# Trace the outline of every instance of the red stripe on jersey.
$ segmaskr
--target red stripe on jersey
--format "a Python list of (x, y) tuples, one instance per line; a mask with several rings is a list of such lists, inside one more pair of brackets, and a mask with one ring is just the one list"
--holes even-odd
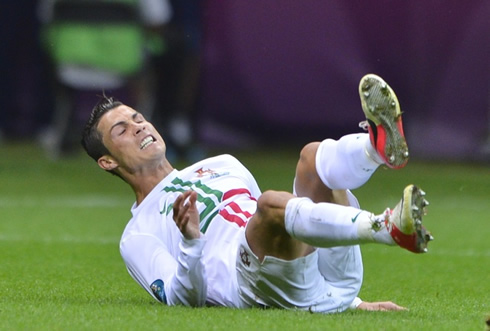
[(249, 195), (250, 199), (255, 200), (257, 200), (256, 199), (252, 197), (250, 192), (248, 189), (242, 188), (240, 189), (235, 189), (225, 192), (223, 196), (223, 201), (233, 196), (241, 194), (245, 194)]
[(245, 221), (240, 217), (236, 215), (232, 214), (230, 214), (227, 210), (223, 209), (224, 210), (221, 210), (219, 214), (226, 220), (233, 223), (236, 223), (238, 226), (243, 227), (248, 223)]
[(247, 211), (243, 211), (239, 205), (235, 202), (232, 202), (227, 205), (228, 206), (236, 213), (238, 214), (242, 214), (247, 218), (249, 218), (254, 215)]

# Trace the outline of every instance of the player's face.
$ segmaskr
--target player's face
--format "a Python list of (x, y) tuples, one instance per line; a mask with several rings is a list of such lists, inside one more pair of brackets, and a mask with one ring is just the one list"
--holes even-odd
[(111, 154), (118, 167), (122, 167), (131, 172), (152, 162), (160, 162), (165, 156), (166, 147), (163, 139), (151, 123), (145, 120), (142, 114), (125, 105), (121, 105), (109, 111), (105, 114), (101, 118), (97, 128), (102, 134), (104, 144)]

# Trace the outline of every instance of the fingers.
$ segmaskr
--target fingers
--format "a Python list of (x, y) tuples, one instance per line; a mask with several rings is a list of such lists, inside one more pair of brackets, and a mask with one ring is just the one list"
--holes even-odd
[(358, 307), (358, 309), (372, 311), (400, 311), (407, 310), (407, 308), (398, 305), (390, 301), (385, 301), (387, 302), (362, 302)]
[(396, 311), (407, 310), (407, 308), (400, 306), (392, 302), (384, 302), (383, 305), (384, 310), (391, 310)]
[(189, 239), (197, 238), (200, 236), (199, 223), (199, 214), (197, 210), (196, 204), (197, 198), (197, 193), (191, 190), (184, 192), (176, 198), (173, 207), (173, 218), (176, 225), (184, 236)]
[(386, 301), (388, 302), (382, 302), (378, 303), (379, 305), (379, 310), (385, 311), (392, 310), (394, 311), (407, 310), (407, 308), (400, 306), (390, 301)]
[(186, 202), (192, 191), (187, 191), (177, 197), (174, 203), (173, 209), (174, 213), (173, 214), (173, 218), (176, 223), (179, 227), (180, 229), (180, 225), (184, 222), (188, 215), (188, 211), (191, 205), (190, 203)]
[(197, 193), (193, 191), (189, 190), (189, 191), (184, 192), (176, 198), (173, 208), (174, 212), (174, 220), (182, 218), (187, 212), (191, 207), (195, 207), (195, 205), (197, 198)]

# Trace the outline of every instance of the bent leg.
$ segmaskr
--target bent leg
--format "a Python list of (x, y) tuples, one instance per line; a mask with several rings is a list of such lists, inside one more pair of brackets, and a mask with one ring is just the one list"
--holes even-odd
[(311, 246), (292, 237), (286, 230), (284, 222), (286, 205), (292, 199), (296, 197), (292, 194), (287, 192), (265, 191), (258, 200), (257, 207), (257, 211), (247, 224), (246, 233), (246, 239), (251, 249), (261, 262), (266, 255), (286, 260), (292, 260), (298, 257), (306, 256), (314, 250)]
[(305, 197), (309, 199), (299, 198), (291, 199), (286, 206), (285, 217), (285, 226), (287, 233), (301, 241), (313, 246), (325, 248), (329, 247), (354, 245), (365, 242), (378, 242), (393, 245), (393, 240), (387, 231), (377, 231), (383, 226), (384, 218), (359, 209), (357, 202), (349, 190), (360, 186), (367, 182), (374, 172), (380, 166), (381, 160), (372, 158), (373, 150), (368, 134), (352, 134), (343, 137), (338, 140), (327, 139), (322, 142), (316, 142), (306, 145), (301, 152), (296, 171), (294, 191), (298, 197)]
[(297, 196), (307, 196), (315, 202), (331, 202), (346, 205), (347, 202), (344, 190), (358, 188), (368, 181), (371, 176), (381, 163), (380, 160), (376, 160), (370, 155), (374, 155), (368, 134), (353, 134), (344, 136), (338, 140), (327, 139), (321, 142), (310, 143), (303, 148), (297, 165), (294, 190)]
[(267, 255), (286, 260), (290, 260), (307, 255), (316, 249), (313, 247), (329, 247), (354, 245), (365, 242), (376, 242), (394, 245), (395, 243), (387, 231), (377, 231), (376, 226), (383, 227), (385, 218), (354, 207), (344, 206), (334, 203), (314, 203), (310, 198), (299, 198), (287, 192), (266, 191), (259, 199), (257, 210), (249, 222), (246, 229), (246, 237), (252, 251), (261, 260)]
[(330, 202), (348, 206), (348, 203), (345, 190), (333, 190), (322, 181), (316, 169), (316, 154), (321, 143), (319, 142), (314, 142), (307, 145), (302, 149), (296, 169), (294, 184), (294, 194), (299, 197), (308, 197), (314, 202)]
[[(373, 222), (378, 221), (373, 214), (350, 206), (347, 190), (361, 186), (370, 178), (381, 162), (372, 158), (372, 148), (368, 134), (353, 134), (342, 137), (337, 141), (330, 139), (306, 145), (301, 152), (296, 171), (294, 193), (267, 191), (259, 198), (257, 211), (247, 226), (246, 237), (253, 252), (261, 259), (267, 255), (289, 260), (309, 254), (317, 247), (328, 247), (354, 245), (363, 242), (378, 242), (394, 244), (390, 236), (378, 238), (372, 230)], [(296, 196), (308, 198), (304, 199), (295, 198)]]
[[(348, 246), (316, 249), (303, 238), (297, 239), (287, 228), (288, 220), (295, 224), (299, 223), (297, 219), (286, 214), (293, 214), (301, 219), (306, 218), (307, 223), (325, 223), (318, 228), (312, 228), (314, 235), (321, 237), (321, 244), (328, 247), (346, 245), (359, 241), (357, 234), (357, 225), (348, 218), (346, 222), (340, 221), (328, 214), (324, 214), (321, 221), (310, 215), (316, 214), (307, 208), (314, 206), (322, 206), (338, 208), (337, 212), (359, 211), (358, 209), (329, 203), (314, 203), (306, 198), (298, 198), (287, 192), (266, 191), (259, 199), (257, 211), (247, 225), (244, 241), (240, 246), (237, 257), (238, 281), (240, 285), (240, 296), (247, 305), (259, 304), (285, 308), (308, 309), (312, 312), (338, 312), (347, 309), (358, 293), (362, 282), (362, 259), (359, 246)], [(291, 203), (294, 207), (296, 201), (301, 201), (298, 214), (287, 210)], [(317, 233), (322, 231), (323, 235)]]
[[(359, 207), (357, 201), (353, 195), (345, 189), (362, 185), (372, 174), (379, 164), (370, 158), (366, 158), (366, 144), (368, 135), (358, 136), (353, 140), (354, 134), (345, 138), (340, 138), (341, 142), (332, 140), (310, 143), (303, 148), (297, 165), (294, 190), (297, 196), (310, 198), (315, 202), (331, 202), (341, 205)], [(318, 268), (320, 272), (330, 285), (338, 298), (342, 298), (343, 302), (351, 303), (359, 292), (362, 284), (363, 276), (363, 267), (361, 251), (359, 245), (350, 245), (325, 248), (318, 248)], [(365, 161), (367, 166), (361, 167), (372, 171), (366, 171), (359, 176), (349, 175), (350, 169), (347, 163), (351, 162), (353, 156)], [(340, 187), (335, 178), (329, 178), (335, 174), (348, 179), (341, 190), (333, 190), (329, 186), (336, 188)], [(342, 148), (347, 149), (342, 152)]]

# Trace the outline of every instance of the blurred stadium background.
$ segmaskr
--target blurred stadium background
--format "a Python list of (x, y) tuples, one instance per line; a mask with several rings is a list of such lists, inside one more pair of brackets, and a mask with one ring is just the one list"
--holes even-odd
[[(201, 5), (201, 66), (200, 95), (195, 120), (199, 121), (197, 132), (200, 141), (212, 146), (254, 147), (267, 141), (303, 143), (311, 139), (334, 137), (357, 130), (357, 122), (362, 119), (357, 93), (357, 82), (365, 73), (374, 72), (385, 78), (394, 88), (407, 115), (405, 121), (414, 157), (461, 160), (489, 158), (490, 99), (490, 1), (474, 0), (468, 2), (439, 0), (406, 2), (382, 0), (372, 2), (350, 1), (276, 0), (258, 3), (244, 0), (228, 1), (202, 0)], [(36, 139), (53, 115), (53, 91), (49, 91), (47, 62), (40, 48), (39, 35), (40, 26), (35, 0), (2, 1), (1, 8), (1, 77), (0, 122), (4, 141)], [(96, 95), (89, 95), (88, 105), (95, 103)]]

